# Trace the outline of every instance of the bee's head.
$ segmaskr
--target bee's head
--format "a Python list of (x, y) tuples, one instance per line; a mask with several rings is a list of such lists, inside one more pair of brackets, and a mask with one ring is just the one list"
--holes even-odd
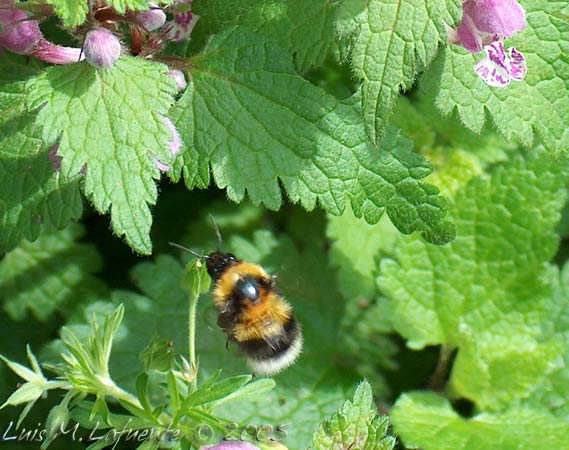
[(168, 243), (174, 247), (175, 247), (190, 253), (200, 259), (206, 261), (206, 266), (209, 276), (215, 281), (230, 267), (240, 261), (233, 254), (221, 252), (222, 238), (221, 233), (214, 219), (210, 213), (209, 218), (214, 228), (216, 234), (218, 246), (217, 250), (207, 255), (201, 254), (191, 249), (187, 248), (172, 242)]
[(223, 253), (219, 251), (216, 251), (211, 253), (205, 258), (206, 266), (208, 273), (213, 280), (217, 280), (228, 268), (238, 263), (240, 261), (233, 254), (229, 253)]

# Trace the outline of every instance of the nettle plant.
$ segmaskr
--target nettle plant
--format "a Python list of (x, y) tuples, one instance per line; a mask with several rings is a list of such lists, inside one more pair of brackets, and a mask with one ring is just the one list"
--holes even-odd
[[(220, 450), (313, 449), (388, 450), (396, 446), (432, 450), (569, 448), (569, 270), (564, 266), (568, 251), (558, 243), (569, 236), (566, 203), (569, 174), (569, 7), (566, 2), (547, 0), (155, 0), (0, 0), (0, 289), (3, 361), (21, 380), (15, 390), (5, 369), (0, 385), (8, 395), (3, 407), (25, 405), (17, 421), (1, 415), (6, 424), (2, 439), (45, 448), (63, 440), (71, 448), (210, 448)], [(305, 346), (298, 363), (273, 379), (252, 376), (215, 324), (216, 314), (208, 295), (210, 280), (200, 261), (166, 247), (173, 240), (201, 251), (216, 248), (206, 215), (213, 214), (224, 233), (226, 249), (277, 274), (279, 287), (302, 323)], [(120, 267), (113, 255), (124, 255), (124, 246), (154, 259), (131, 264), (129, 291), (103, 266)], [(15, 362), (29, 340), (40, 347), (42, 366), (28, 346), (28, 366)], [(108, 214), (113, 234), (125, 242), (100, 237), (111, 232), (97, 224), (97, 214)]]

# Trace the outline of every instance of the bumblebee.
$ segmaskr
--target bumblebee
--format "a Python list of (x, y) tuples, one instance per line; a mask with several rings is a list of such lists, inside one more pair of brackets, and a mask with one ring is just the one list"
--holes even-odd
[(201, 255), (191, 250), (174, 243), (169, 244), (184, 250), (205, 261), (207, 270), (214, 283), (213, 302), (219, 314), (217, 325), (228, 335), (228, 340), (236, 343), (245, 355), (249, 366), (254, 374), (271, 376), (293, 364), (301, 353), (303, 342), (301, 328), (294, 316), (291, 305), (279, 294), (274, 277), (270, 276), (261, 266), (240, 260), (233, 254), (220, 252), (222, 239), (219, 229), (210, 215), (218, 240), (218, 250), (206, 255)]

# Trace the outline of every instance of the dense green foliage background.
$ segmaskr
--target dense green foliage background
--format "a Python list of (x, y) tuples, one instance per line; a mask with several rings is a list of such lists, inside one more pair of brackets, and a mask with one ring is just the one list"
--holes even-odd
[[(569, 22), (566, 1), (523, 1), (529, 27), (508, 42), (525, 53), (530, 71), (525, 81), (500, 90), (485, 86), (471, 69), (478, 57), (446, 42), (446, 24), (456, 24), (461, 16), (461, 0), (412, 1), (358, 0), (271, 1), (195, 0), (192, 7), (201, 17), (189, 43), (170, 44), (166, 52), (187, 62), (188, 89), (177, 94), (163, 63), (125, 56), (111, 69), (99, 71), (85, 63), (50, 67), (6, 52), (0, 58), (0, 299), (0, 354), (27, 366), (26, 343), (46, 366), (60, 363), (62, 325), (86, 343), (94, 317), (101, 323), (122, 303), (125, 317), (114, 338), (109, 371), (117, 385), (138, 396), (137, 375), (146, 369), (151, 402), (167, 402), (156, 370), (144, 366), (142, 354), (155, 335), (173, 343), (168, 356), (187, 354), (188, 294), (180, 286), (189, 257), (167, 245), (170, 240), (207, 253), (218, 245), (207, 215), (213, 215), (224, 236), (224, 248), (278, 276), (278, 285), (302, 322), (305, 348), (299, 361), (254, 398), (221, 403), (212, 411), (199, 403), (195, 410), (242, 424), (286, 424), (288, 449), (353, 449), (421, 448), (426, 450), (569, 449), (569, 240), (569, 211), (567, 207), (569, 128)], [(249, 373), (243, 359), (218, 328), (209, 293), (199, 299), (196, 337), (200, 386), (222, 369), (221, 379)], [(57, 24), (80, 25), (86, 12), (65, 0), (50, 0), (60, 17), (44, 24), (46, 34), (56, 40), (70, 39)], [(63, 398), (56, 390), (37, 402), (22, 424), (25, 428), (44, 427), (49, 410)], [(184, 141), (181, 153), (175, 160), (165, 145), (171, 136), (157, 116), (168, 115)], [(0, 396), (6, 400), (22, 380), (6, 366), (0, 367)], [(110, 397), (97, 403), (88, 404), (98, 414), (125, 412)], [(0, 411), (0, 434), (20, 412), (10, 404)], [(62, 168), (55, 172), (47, 153), (58, 142)], [(51, 447), (86, 448), (85, 444), (60, 436)], [(111, 1), (116, 7), (145, 8), (146, 1)], [(8, 442), (11, 449), (39, 448), (39, 443)], [(162, 176), (151, 156), (174, 166)], [(87, 422), (88, 414), (78, 409), (72, 419)], [(227, 388), (227, 397), (246, 382)], [(117, 448), (138, 448), (122, 441)]]

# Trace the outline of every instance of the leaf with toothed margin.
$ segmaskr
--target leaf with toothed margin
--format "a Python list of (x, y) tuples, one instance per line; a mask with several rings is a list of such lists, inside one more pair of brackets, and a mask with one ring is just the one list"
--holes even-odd
[(371, 140), (379, 144), (381, 137), (384, 133), (392, 109), (401, 89), (406, 90), (412, 86), (418, 73), (427, 66), (438, 52), (440, 44), (447, 41), (447, 25), (457, 22), (461, 12), (462, 0), (345, 0), (340, 8), (338, 23), (339, 35), (348, 42), (350, 47), (350, 63), (356, 78), (362, 81), (361, 94), (363, 114), (366, 131)]
[(124, 236), (131, 247), (142, 255), (151, 253), (152, 246), (149, 234), (152, 221), (149, 205), (156, 203), (157, 193), (155, 181), (161, 176), (153, 158), (170, 165), (173, 158), (168, 145), (172, 135), (162, 117), (173, 102), (174, 84), (168, 75), (166, 66), (134, 58), (121, 58), (111, 69), (98, 70), (86, 63), (50, 68), (28, 83), (30, 107), (39, 109), (36, 122), (43, 127), (43, 141), (50, 143), (59, 142), (58, 155), (62, 157), (61, 172), (64, 177), (70, 177), (81, 172), (86, 167), (83, 188), (97, 210), (103, 213), (110, 211), (113, 229), (117, 235)]
[(15, 247), (22, 238), (32, 241), (38, 238), (40, 232), (64, 228), (74, 219), (78, 219), (82, 211), (82, 201), (79, 188), (78, 176), (67, 179), (55, 170), (48, 155), (49, 149), (41, 140), (41, 130), (34, 123), (35, 115), (27, 112), (25, 104), (26, 95), (24, 87), (27, 79), (37, 75), (39, 68), (27, 62), (25, 57), (10, 55), (3, 55), (0, 73), (0, 249), (9, 250)]
[(388, 433), (390, 424), (388, 416), (378, 416), (373, 399), (371, 386), (367, 381), (363, 381), (357, 388), (352, 401), (346, 401), (342, 407), (331, 416), (323, 420), (313, 435), (313, 446), (315, 450), (321, 450), (355, 448), (365, 450), (392, 450), (396, 443), (396, 439)]
[(493, 88), (486, 85), (473, 70), (474, 65), (482, 58), (481, 54), (472, 54), (458, 46), (449, 46), (440, 55), (422, 79), (421, 86), (426, 92), (436, 92), (436, 106), (446, 115), (456, 109), (464, 125), (478, 134), (486, 122), (486, 111), (496, 127), (508, 140), (516, 139), (529, 148), (533, 144), (535, 134), (540, 138), (547, 149), (553, 152), (566, 152), (569, 148), (569, 97), (567, 93), (569, 86), (569, 61), (566, 56), (569, 43), (569, 23), (554, 15), (568, 6), (566, 1), (534, 0), (520, 1), (526, 10), (528, 27), (505, 42), (505, 47), (514, 47), (527, 58), (528, 72), (523, 82), (513, 82), (506, 88)]
[(458, 350), (450, 379), (449, 391), (453, 396), (471, 399), (482, 408), (499, 408), (517, 398), (528, 396), (544, 376), (558, 366), (561, 354), (559, 336), (549, 336), (547, 331), (554, 316), (556, 299), (552, 295), (557, 270), (547, 262), (555, 255), (559, 239), (555, 231), (567, 193), (564, 182), (569, 172), (567, 159), (554, 162), (543, 148), (523, 158), (519, 154), (495, 169), (490, 176), (475, 176), (457, 191), (451, 214), (457, 223), (458, 235), (456, 240), (444, 247), (429, 245), (418, 239), (402, 237), (396, 247), (395, 260), (384, 259), (381, 264), (379, 287), (389, 298), (387, 309), (394, 328), (405, 337), (412, 348), (441, 344)]
[(352, 104), (342, 103), (297, 75), (289, 56), (274, 44), (241, 29), (235, 28), (214, 37), (203, 52), (192, 59), (191, 84), (172, 112), (173, 117), (187, 147), (174, 166), (174, 178), (179, 178), (182, 173), (189, 188), (208, 186), (210, 179), (210, 167), (217, 186), (226, 189), (230, 200), (241, 201), (247, 193), (254, 204), (262, 203), (270, 209), (278, 209), (282, 203), (281, 184), (290, 200), (310, 210), (318, 204), (334, 215), (342, 214), (349, 200), (355, 215), (364, 216), (368, 222), (377, 222), (385, 210), (398, 229), (404, 233), (422, 231), (430, 241), (438, 243), (449, 242), (454, 236), (454, 227), (443, 220), (447, 204), (435, 187), (420, 181), (432, 171), (428, 162), (412, 151), (411, 142), (400, 136), (395, 128), (388, 128), (377, 149), (371, 145), (362, 126), (357, 101)]

